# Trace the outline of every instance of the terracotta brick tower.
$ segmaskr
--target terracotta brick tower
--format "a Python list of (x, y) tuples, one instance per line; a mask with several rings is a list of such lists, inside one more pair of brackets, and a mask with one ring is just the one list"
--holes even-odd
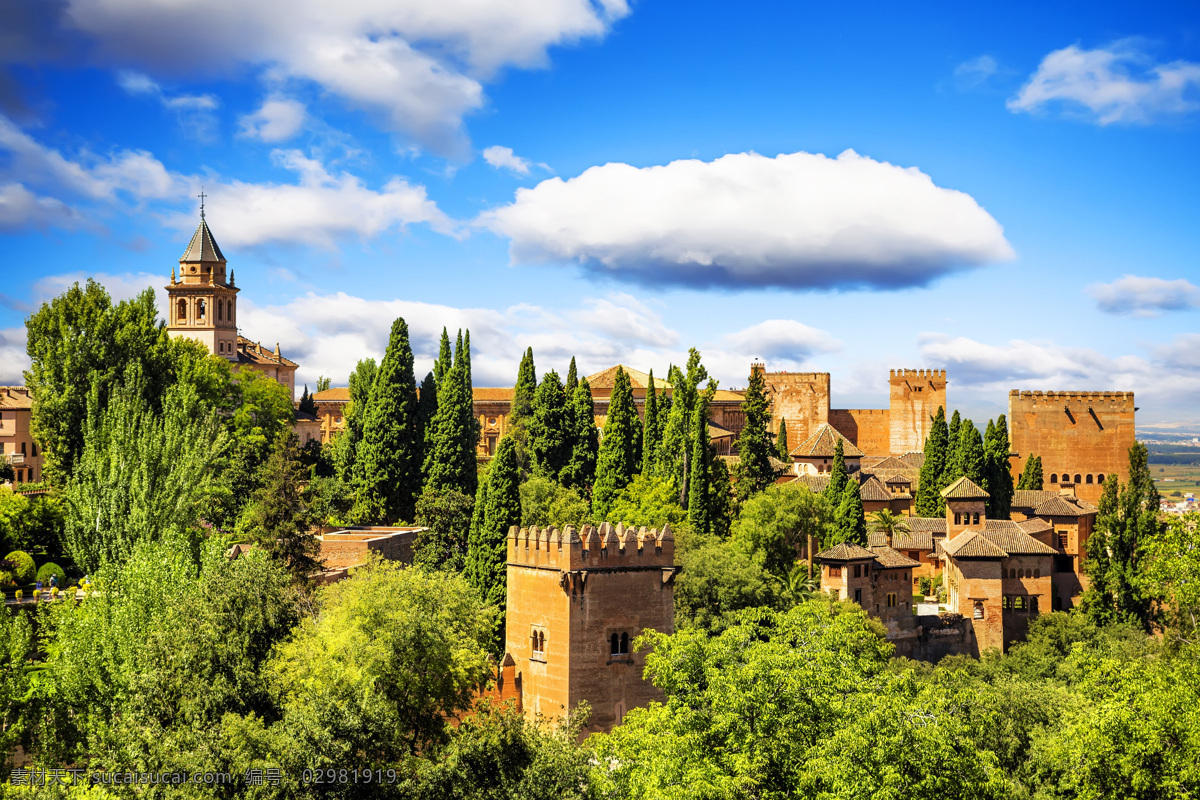
[(946, 371), (930, 369), (896, 369), (890, 371), (890, 409), (889, 418), (891, 455), (922, 451), (934, 417), (939, 406), (946, 408)]
[(183, 336), (202, 342), (212, 353), (232, 361), (238, 361), (237, 342), (236, 305), (238, 289), (234, 286), (232, 272), (226, 282), (227, 262), (206, 223), (202, 204), (200, 223), (180, 261), (178, 281), (173, 269), (170, 285), (166, 287), (169, 299), (168, 334), (173, 337)]
[(520, 677), (523, 709), (528, 716), (561, 717), (584, 700), (592, 706), (587, 731), (609, 731), (631, 709), (663, 698), (651, 683), (642, 679), (646, 652), (633, 653), (632, 641), (646, 629), (673, 633), (674, 542), (669, 526), (659, 530), (636, 529), (605, 523), (598, 528), (511, 528), (508, 539), (506, 651)]

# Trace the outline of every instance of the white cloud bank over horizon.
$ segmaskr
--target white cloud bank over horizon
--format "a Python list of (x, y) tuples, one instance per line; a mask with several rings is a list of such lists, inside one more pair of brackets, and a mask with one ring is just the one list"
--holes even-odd
[(1142, 318), (1152, 318), (1160, 316), (1163, 312), (1188, 310), (1200, 307), (1200, 288), (1185, 279), (1168, 280), (1155, 277), (1127, 275), (1110, 283), (1097, 283), (1086, 288), (1086, 293), (1095, 299), (1100, 310), (1114, 314), (1126, 314)]
[(407, 134), (421, 145), (440, 153), (465, 152), (462, 117), (485, 106), (483, 83), (506, 67), (535, 68), (548, 63), (548, 48), (603, 37), (615, 21), (631, 13), (626, 0), (358, 0), (331, 3), (326, 0), (180, 0), (152, 3), (140, 0), (67, 0), (65, 22), (95, 39), (104, 55), (118, 66), (133, 66), (154, 74), (205, 74), (242, 64), (260, 68), (267, 82), (310, 81), (354, 107), (364, 110), (387, 129)]
[(686, 159), (642, 169), (618, 162), (592, 167), (573, 179), (552, 178), (516, 192), (514, 203), (482, 213), (475, 223), (509, 238), (513, 263), (564, 262), (578, 264), (593, 273), (641, 284), (690, 286), (890, 289), (925, 285), (948, 273), (1016, 257), (999, 224), (966, 193), (939, 187), (921, 171), (880, 162), (847, 150), (835, 158), (800, 152), (770, 158), (752, 152), (727, 155), (710, 162)]
[(1009, 111), (1034, 113), (1057, 109), (1106, 125), (1117, 123), (1148, 124), (1173, 116), (1179, 116), (1200, 110), (1200, 63), (1179, 60), (1167, 63), (1157, 63), (1139, 47), (1136, 40), (1127, 39), (1114, 42), (1107, 46), (1089, 50), (1073, 45), (1049, 53), (1017, 95), (1007, 102)]

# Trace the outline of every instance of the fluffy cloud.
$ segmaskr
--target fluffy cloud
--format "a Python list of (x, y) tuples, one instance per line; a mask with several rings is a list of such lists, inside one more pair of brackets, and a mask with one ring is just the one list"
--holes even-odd
[(273, 96), (268, 98), (256, 112), (240, 117), (241, 131), (242, 135), (273, 143), (287, 140), (294, 136), (302, 127), (306, 118), (306, 109), (303, 103), (284, 97)]
[[(354, 235), (366, 237), (378, 235), (390, 229), (416, 223), (426, 223), (439, 232), (452, 234), (456, 225), (428, 198), (424, 186), (409, 184), (404, 178), (394, 177), (379, 190), (370, 189), (356, 176), (346, 173), (331, 175), (321, 162), (307, 157), (295, 150), (279, 150), (272, 154), (278, 165), (297, 173), (297, 183), (250, 183), (234, 180), (215, 183), (205, 179), (208, 206), (215, 217), (219, 215), (221, 241), (231, 246), (247, 246), (270, 242), (299, 243), (331, 248), (339, 237)], [(170, 217), (167, 223), (181, 230), (188, 230), (195, 224), (194, 213), (186, 212)]]
[(476, 223), (511, 239), (510, 254), (514, 262), (574, 261), (595, 272), (640, 283), (739, 287), (776, 286), (806, 288), (870, 287), (887, 289), (922, 285), (955, 270), (1014, 257), (1000, 225), (967, 194), (939, 187), (921, 171), (876, 161), (848, 150), (835, 159), (802, 152), (770, 158), (753, 153), (728, 155), (711, 162), (682, 160), (644, 169), (617, 162), (595, 167), (572, 179), (551, 178), (532, 188), (517, 189), (514, 203), (482, 214)]
[(1200, 288), (1185, 279), (1167, 280), (1161, 278), (1126, 275), (1112, 283), (1091, 285), (1086, 291), (1097, 301), (1098, 307), (1103, 311), (1116, 314), (1127, 314), (1145, 318), (1158, 316), (1165, 311), (1185, 310), (1200, 307)]
[(12, 328), (0, 328), (0, 385), (24, 385), (23, 371), (29, 367), (29, 361), (26, 350), (26, 330), (24, 326)]
[(1164, 117), (1189, 113), (1200, 107), (1196, 94), (1200, 86), (1200, 63), (1184, 61), (1156, 64), (1130, 40), (1117, 41), (1106, 48), (1086, 50), (1074, 45), (1050, 53), (1042, 61), (1035, 73), (1015, 97), (1008, 101), (1008, 108), (1013, 111), (1036, 112), (1055, 107), (1082, 114), (1103, 125), (1119, 122), (1132, 123), (1149, 123)]
[(1052, 342), (1013, 340), (1001, 345), (988, 344), (968, 338), (932, 333), (923, 335), (920, 341), (920, 351), (926, 363), (946, 368), (956, 397), (964, 396), (968, 401), (984, 399), (993, 402), (1013, 389), (1134, 391), (1147, 419), (1162, 420), (1180, 414), (1195, 415), (1194, 399), (1200, 392), (1200, 359), (1196, 355), (1200, 346), (1200, 335), (1188, 334), (1178, 337), (1168, 344), (1151, 348), (1147, 354), (1111, 356), (1089, 348), (1060, 346)]
[(76, 28), (94, 37), (118, 64), (136, 63), (151, 71), (212, 70), (214, 64), (264, 65), (273, 78), (308, 80), (370, 112), (391, 129), (408, 133), (424, 144), (445, 151), (461, 145), (461, 118), (484, 103), (482, 82), (504, 66), (532, 67), (545, 63), (547, 48), (605, 34), (612, 22), (630, 12), (626, 0), (413, 0), (347, 0), (333, 4), (325, 0), (184, 0), (148, 4), (140, 0), (69, 0), (65, 18)]
[(215, 137), (218, 121), (215, 112), (219, 105), (217, 98), (209, 94), (197, 95), (171, 95), (165, 92), (159, 84), (144, 74), (132, 71), (123, 71), (118, 74), (117, 80), (122, 89), (133, 95), (148, 95), (158, 100), (163, 107), (175, 114), (182, 130), (191, 137), (203, 141), (212, 141)]
[(30, 227), (41, 228), (70, 225), (78, 222), (78, 216), (70, 207), (55, 198), (37, 195), (18, 183), (0, 184), (0, 231), (19, 231)]
[[(516, 155), (511, 148), (496, 145), (485, 148), (482, 152), (485, 161), (490, 165), (499, 169), (506, 169), (518, 176), (528, 176), (534, 164), (530, 160)], [(551, 173), (551, 168), (546, 164), (538, 162), (537, 166)]]
[(794, 320), (776, 320), (765, 321), (727, 336), (726, 341), (729, 346), (740, 352), (772, 361), (783, 360), (792, 363), (799, 363), (817, 353), (834, 352), (840, 348), (840, 343), (825, 331), (813, 328)]

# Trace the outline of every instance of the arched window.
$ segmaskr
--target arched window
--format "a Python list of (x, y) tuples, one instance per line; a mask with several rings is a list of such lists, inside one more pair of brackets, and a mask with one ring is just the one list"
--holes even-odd
[(1069, 475), (1064, 473), (1061, 477), (1061, 482), (1064, 483), (1069, 483), (1070, 481), (1070, 477)]
[(1038, 598), (1035, 596), (1030, 598), (1029, 607), (1030, 613), (1034, 614), (1038, 614)]
[(1015, 579), (1016, 577), (1016, 573), (1015, 569), (1010, 569), (1009, 572), (1009, 576), (1007, 576), (1011, 579)]
[(538, 632), (534, 629), (531, 634), (532, 643), (531, 646), (532, 651), (537, 652), (539, 649)]
[(1105, 479), (1105, 475), (1103, 474), (1098, 474), (1097, 477), (1097, 483), (1103, 484)]
[(177, 305), (177, 322), (182, 322), (186, 321), (187, 314), (186, 307), (186, 301), (183, 299), (179, 299)]
[(629, 638), (628, 633), (622, 633), (620, 640), (620, 654), (628, 654), (629, 650)]
[(1088, 484), (1092, 484), (1093, 482), (1093, 475), (1088, 473), (1085, 477), (1085, 483)]
[(1053, 473), (1050, 476), (1050, 483), (1054, 484), (1058, 482), (1057, 479), (1057, 475)]
[(620, 641), (617, 633), (613, 633), (610, 638), (610, 655), (620, 655)]
[(974, 513), (973, 516), (973, 520), (972, 524), (978, 525), (980, 521), (980, 517), (979, 513)]
[(1079, 474), (1075, 474), (1074, 478), (1074, 482), (1077, 484), (1081, 484), (1081, 475)]
[(200, 299), (197, 304), (197, 319), (204, 320), (206, 316), (207, 305), (205, 299)]
[(544, 653), (545, 649), (545, 634), (543, 630), (538, 633), (539, 647), (539, 651)]

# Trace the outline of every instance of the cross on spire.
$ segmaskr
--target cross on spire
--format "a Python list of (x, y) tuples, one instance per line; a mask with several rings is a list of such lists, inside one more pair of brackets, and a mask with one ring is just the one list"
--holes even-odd
[(201, 219), (204, 220), (205, 218), (205, 202), (206, 194), (204, 193), (203, 188), (198, 196), (201, 201), (200, 206), (200, 211)]

